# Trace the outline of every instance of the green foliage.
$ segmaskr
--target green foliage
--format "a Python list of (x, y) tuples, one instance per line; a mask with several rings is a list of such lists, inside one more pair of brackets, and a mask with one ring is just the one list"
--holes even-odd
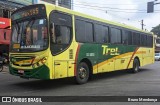
[(152, 32), (160, 37), (160, 23), (158, 26), (154, 27), (151, 31)]

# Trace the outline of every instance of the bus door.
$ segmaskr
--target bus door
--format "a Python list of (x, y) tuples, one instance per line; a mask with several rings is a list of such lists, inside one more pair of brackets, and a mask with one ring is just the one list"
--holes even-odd
[(56, 11), (52, 11), (54, 12), (51, 12), (50, 19), (51, 43), (50, 48), (51, 46), (51, 52), (53, 56), (53, 63), (52, 61), (53, 69), (53, 74), (54, 78), (62, 78), (72, 76), (74, 75), (74, 67), (73, 50), (73, 44), (71, 44), (72, 42), (72, 19), (71, 15), (65, 14)]

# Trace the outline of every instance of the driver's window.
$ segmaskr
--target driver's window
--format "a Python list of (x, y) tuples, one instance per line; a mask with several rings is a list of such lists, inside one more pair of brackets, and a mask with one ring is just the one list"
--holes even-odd
[(71, 35), (70, 28), (71, 27), (63, 26), (59, 26), (57, 25), (55, 29), (55, 40), (57, 44), (69, 44)]
[(64, 51), (70, 46), (72, 38), (72, 16), (70, 14), (62, 13), (57, 11), (53, 11), (52, 13), (51, 11), (50, 18), (50, 27), (51, 43), (51, 51), (53, 55), (59, 54), (60, 53)]

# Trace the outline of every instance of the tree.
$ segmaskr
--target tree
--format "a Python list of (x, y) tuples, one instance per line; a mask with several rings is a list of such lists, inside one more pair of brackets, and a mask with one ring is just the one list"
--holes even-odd
[(160, 23), (158, 26), (154, 27), (151, 31), (152, 32), (160, 37)]

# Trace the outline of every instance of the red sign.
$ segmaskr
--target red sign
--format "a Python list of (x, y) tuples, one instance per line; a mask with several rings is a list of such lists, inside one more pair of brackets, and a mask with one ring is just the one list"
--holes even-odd
[(11, 26), (11, 19), (7, 18), (0, 18), (0, 27), (1, 29), (5, 28), (9, 26)]
[[(0, 17), (0, 44), (10, 44), (10, 34), (11, 34), (11, 28), (7, 28), (7, 27), (11, 26), (11, 19), (8, 18), (2, 18)], [(6, 28), (6, 29), (5, 29)]]
[(10, 44), (10, 41), (11, 29), (0, 29), (0, 44)]

